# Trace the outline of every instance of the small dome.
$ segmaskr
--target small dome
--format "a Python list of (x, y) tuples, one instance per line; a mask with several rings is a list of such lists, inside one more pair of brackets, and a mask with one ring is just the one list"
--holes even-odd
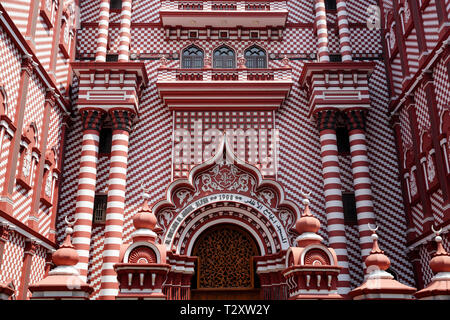
[(435, 240), (437, 243), (437, 248), (436, 252), (430, 262), (430, 266), (432, 270), (435, 274), (442, 272), (450, 272), (450, 257), (449, 255), (443, 247), (442, 243), (442, 239), (441, 236), (437, 236), (436, 235)]
[(155, 216), (148, 206), (146, 202), (145, 202), (138, 212), (133, 218), (133, 223), (136, 230), (141, 229), (147, 229), (154, 230), (157, 222), (157, 220)]
[(303, 213), (296, 223), (296, 229), (299, 234), (302, 234), (307, 232), (310, 233), (317, 233), (317, 232), (320, 228), (320, 222), (316, 217), (311, 214), (309, 207), (309, 203), (310, 203), (308, 199), (304, 199), (302, 204), (305, 204), (305, 208)]
[(371, 236), (373, 240), (373, 246), (372, 250), (369, 255), (365, 260), (365, 263), (368, 269), (369, 269), (370, 266), (375, 266), (384, 271), (388, 269), (390, 265), (391, 264), (389, 259), (379, 247), (378, 244), (378, 237), (375, 233)]
[(79, 255), (72, 244), (69, 236), (73, 233), (73, 229), (67, 226), (66, 231), (66, 237), (63, 243), (58, 250), (55, 251), (52, 256), (52, 260), (56, 266), (74, 266), (78, 263), (79, 259)]

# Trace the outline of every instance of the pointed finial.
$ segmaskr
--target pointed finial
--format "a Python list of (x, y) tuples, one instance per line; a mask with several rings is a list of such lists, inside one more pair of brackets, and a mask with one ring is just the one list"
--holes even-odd
[(322, 239), (317, 233), (320, 228), (320, 222), (315, 216), (311, 214), (309, 206), (310, 202), (309, 197), (311, 193), (305, 193), (301, 188), (301, 193), (304, 198), (302, 202), (305, 206), (304, 210), (300, 217), (297, 219), (295, 229), (300, 234), (297, 238), (297, 243), (300, 244), (299, 241), (304, 242), (305, 240), (310, 241), (317, 241), (321, 243)]
[(72, 226), (75, 224), (76, 220), (75, 218), (71, 223), (66, 216), (65, 219), (67, 226), (65, 230), (66, 235), (65, 239), (59, 249), (54, 252), (52, 256), (53, 263), (57, 266), (74, 266), (79, 262), (79, 257), (77, 252), (71, 242), (71, 235), (73, 232)]
[(377, 226), (373, 227), (368, 222), (368, 228), (372, 233), (371, 237), (373, 241), (372, 249), (369, 255), (365, 260), (366, 267), (368, 272), (373, 271), (375, 267), (375, 269), (383, 270), (383, 271), (388, 269), (390, 265), (390, 259), (385, 255), (383, 250), (381, 250), (378, 244), (378, 236), (375, 231), (379, 230)]
[(442, 242), (442, 238), (440, 235), (442, 231), (442, 228), (436, 231), (433, 225), (431, 228), (433, 232), (436, 236), (435, 237), (435, 241), (437, 244), (437, 248), (435, 253), (430, 261), (430, 266), (434, 274), (436, 274), (442, 272), (450, 272), (450, 256), (443, 246)]
[(148, 205), (148, 201), (150, 198), (150, 193), (149, 195), (150, 188), (145, 188), (141, 183), (142, 192), (142, 196), (144, 200), (143, 204), (133, 218), (133, 224), (136, 230), (132, 236), (135, 241), (139, 240), (137, 239), (154, 241), (157, 236), (154, 231), (156, 227), (157, 220), (153, 212)]

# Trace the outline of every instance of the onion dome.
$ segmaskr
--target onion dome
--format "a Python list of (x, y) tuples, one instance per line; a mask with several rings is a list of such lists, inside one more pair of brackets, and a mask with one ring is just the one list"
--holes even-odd
[(302, 202), (305, 206), (303, 213), (296, 223), (296, 230), (301, 234), (308, 232), (312, 233), (316, 233), (320, 228), (320, 222), (316, 217), (311, 214), (309, 207), (310, 202), (309, 199), (304, 199)]
[(59, 249), (54, 252), (52, 258), (53, 263), (57, 266), (75, 266), (79, 260), (79, 256), (77, 252), (71, 242), (71, 234), (73, 233), (73, 229), (71, 227), (67, 227), (65, 231), (66, 235), (65, 239), (63, 243), (59, 248)]
[(442, 238), (440, 234), (442, 230), (437, 231), (432, 227), (433, 232), (436, 234), (435, 240), (437, 244), (437, 249), (433, 257), (430, 261), (430, 266), (434, 274), (434, 276), (429, 284), (423, 289), (415, 293), (416, 298), (420, 299), (435, 300), (450, 300), (450, 255), (447, 253), (442, 244)]
[(143, 195), (144, 199), (144, 203), (139, 209), (138, 213), (133, 217), (133, 223), (136, 230), (132, 235), (134, 241), (153, 241), (157, 238), (157, 234), (155, 232), (157, 225), (157, 220), (154, 214), (150, 208), (149, 209), (148, 202), (149, 194), (144, 191)]
[(72, 226), (74, 222), (69, 223), (66, 217), (66, 222), (68, 226), (66, 229), (66, 236), (64, 241), (60, 247), (52, 254), (52, 259), (56, 267), (49, 272), (47, 277), (30, 286), (29, 289), (32, 293), (31, 299), (45, 299), (49, 300), (58, 299), (88, 299), (93, 290), (93, 289), (90, 285), (86, 284), (85, 280), (81, 277), (76, 266), (79, 260), (79, 256), (71, 241), (71, 235), (73, 232)]
[(373, 243), (371, 252), (365, 260), (366, 267), (366, 275), (363, 283), (358, 287), (349, 292), (349, 297), (356, 300), (392, 299), (399, 300), (408, 300), (413, 299), (413, 295), (417, 289), (401, 283), (394, 279), (394, 276), (386, 271), (390, 265), (390, 260), (379, 247), (378, 242), (378, 237), (375, 232), (379, 227), (373, 228), (372, 229), (369, 223), (369, 228), (373, 233), (371, 236)]
[(367, 267), (368, 271), (376, 269), (383, 270), (383, 271), (388, 269), (390, 265), (390, 261), (388, 257), (384, 254), (384, 251), (379, 248), (378, 241), (378, 237), (375, 233), (375, 230), (373, 230), (373, 234), (371, 236), (373, 240), (373, 246), (371, 251), (369, 255), (365, 260), (365, 263)]
[(303, 194), (304, 198), (302, 202), (305, 206), (304, 210), (300, 218), (297, 220), (295, 228), (300, 235), (296, 239), (298, 246), (303, 246), (312, 242), (320, 242), (324, 239), (316, 233), (320, 228), (320, 222), (315, 216), (311, 214), (309, 207), (310, 202), (307, 195)]
[(442, 237), (438, 235), (434, 238), (437, 244), (437, 249), (433, 257), (430, 262), (430, 266), (434, 274), (437, 274), (441, 272), (450, 272), (450, 255), (447, 253), (442, 244)]

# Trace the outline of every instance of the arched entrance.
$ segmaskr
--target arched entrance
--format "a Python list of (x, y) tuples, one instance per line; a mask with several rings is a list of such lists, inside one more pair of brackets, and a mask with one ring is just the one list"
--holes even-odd
[(218, 299), (222, 300), (235, 299), (260, 299), (261, 297), (258, 278), (255, 272), (253, 257), (260, 255), (260, 251), (256, 242), (252, 235), (243, 228), (233, 224), (219, 224), (205, 230), (196, 240), (193, 247), (192, 255), (197, 257), (196, 272), (192, 284), (191, 299), (203, 300)]

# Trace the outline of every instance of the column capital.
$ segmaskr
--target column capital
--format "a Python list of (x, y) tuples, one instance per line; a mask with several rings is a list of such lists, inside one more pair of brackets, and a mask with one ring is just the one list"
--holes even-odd
[(33, 71), (33, 70), (37, 65), (37, 63), (33, 61), (33, 56), (28, 54), (24, 54), (22, 57), (21, 68), (23, 70), (30, 76), (32, 75)]
[(329, 129), (334, 130), (336, 129), (336, 122), (337, 118), (338, 110), (330, 109), (323, 109), (325, 110), (320, 110), (315, 113), (315, 115), (317, 122), (318, 130), (321, 131)]
[(135, 119), (136, 115), (133, 111), (129, 110), (110, 110), (109, 113), (113, 125), (112, 126), (113, 130), (124, 130), (131, 133), (134, 117)]
[(10, 226), (9, 224), (1, 224), (0, 227), (0, 241), (7, 242), (9, 238), (9, 236), (12, 232), (13, 230)]
[(346, 122), (347, 128), (349, 132), (353, 130), (365, 130), (366, 124), (366, 118), (368, 111), (365, 109), (352, 109), (350, 110), (345, 110), (343, 113), (346, 120)]
[(79, 111), (81, 115), (83, 127), (84, 130), (93, 130), (100, 131), (100, 130), (105, 119), (107, 115), (107, 113), (103, 111), (95, 109), (84, 109)]
[(25, 251), (24, 249), (25, 254), (35, 255), (37, 249), (39, 245), (36, 240), (37, 239), (27, 239), (25, 242)]
[(58, 93), (57, 95), (54, 88), (47, 88), (46, 92), (45, 101), (50, 104), (51, 107), (54, 107), (56, 103), (56, 101), (59, 96)]

